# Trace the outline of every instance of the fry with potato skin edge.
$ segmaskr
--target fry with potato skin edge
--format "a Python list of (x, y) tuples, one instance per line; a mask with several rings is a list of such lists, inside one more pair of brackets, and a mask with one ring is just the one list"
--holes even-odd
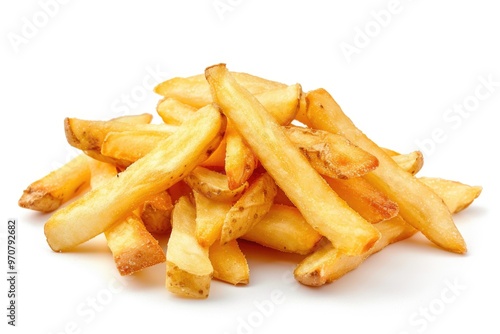
[[(344, 202), (328, 185), (320, 175), (314, 170), (306, 159), (287, 137), (284, 131), (276, 121), (265, 109), (254, 96), (238, 84), (227, 70), (224, 63), (206, 68), (205, 75), (211, 87), (215, 102), (221, 107), (222, 111), (233, 123), (242, 136), (258, 157), (262, 165), (273, 178), (278, 186), (283, 190), (301, 212), (308, 223), (314, 228), (329, 239), (340, 249), (350, 254), (360, 254), (370, 249), (380, 236), (377, 230)], [(260, 136), (255, 135), (254, 131), (260, 131)], [(306, 189), (313, 190), (303, 194)]]
[(426, 237), (437, 245), (446, 250), (461, 254), (466, 253), (467, 249), (464, 239), (456, 227), (450, 212), (442, 200), (429, 188), (423, 184), (410, 174), (402, 169), (398, 165), (385, 151), (372, 141), (361, 131), (355, 125), (343, 112), (340, 107), (327, 91), (323, 89), (317, 89), (306, 94), (308, 121), (312, 127), (344, 135), (351, 142), (377, 157), (379, 161), (379, 167), (370, 173), (364, 176), (367, 180), (398, 204), (400, 214), (406, 222), (422, 232)]
[(201, 246), (197, 241), (195, 235), (195, 218), (196, 214), (194, 206), (186, 196), (182, 196), (175, 204), (172, 214), (172, 231), (168, 243), (166, 257), (166, 270), (165, 287), (171, 292), (180, 296), (194, 298), (207, 298), (209, 294), (211, 281), (214, 269), (209, 258), (209, 251), (208, 247)]
[(90, 169), (89, 169), (86, 156), (82, 154), (74, 158), (61, 167), (55, 170), (38, 180), (32, 183), (24, 190), (22, 195), (18, 201), (19, 206), (25, 208), (42, 212), (51, 212), (57, 209), (63, 204), (74, 197), (79, 191), (83, 187), (89, 183), (90, 179)]
[[(46, 223), (44, 229), (48, 244), (55, 251), (67, 250), (96, 236), (104, 231), (127, 213), (134, 209), (152, 193), (157, 193), (164, 190), (179, 181), (202, 161), (217, 147), (223, 135), (225, 120), (214, 105), (209, 105), (196, 113), (173, 134), (159, 143), (155, 149), (98, 189), (92, 190), (79, 199), (68, 206), (56, 212)], [(178, 145), (182, 146), (184, 150), (178, 150)]]

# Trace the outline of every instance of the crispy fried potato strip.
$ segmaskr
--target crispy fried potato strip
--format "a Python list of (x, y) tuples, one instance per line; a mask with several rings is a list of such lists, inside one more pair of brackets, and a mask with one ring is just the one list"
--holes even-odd
[(194, 206), (187, 197), (181, 197), (174, 207), (172, 215), (172, 231), (167, 245), (166, 262), (166, 288), (171, 292), (180, 296), (194, 298), (207, 298), (209, 294), (211, 280), (213, 276), (213, 267), (210, 261), (208, 247), (201, 246), (197, 241), (195, 235), (195, 220), (196, 214)]
[[(54, 213), (45, 224), (45, 234), (50, 247), (55, 251), (67, 250), (100, 234), (145, 200), (152, 193), (159, 193), (182, 179), (212, 152), (218, 146), (223, 135), (224, 120), (218, 109), (212, 105), (208, 105), (179, 127), (176, 132), (159, 143), (152, 151), (102, 186), (87, 193), (76, 201)], [(183, 151), (177, 148), (183, 146)]]
[(379, 238), (379, 232), (341, 199), (312, 167), (307, 160), (287, 137), (284, 131), (276, 121), (250, 92), (236, 82), (223, 63), (206, 69), (205, 74), (212, 90), (214, 100), (221, 108), (223, 112), (231, 121), (258, 157), (262, 165), (300, 211), (308, 223), (334, 243), (339, 248), (350, 254), (360, 254), (370, 249)]
[(45, 176), (29, 185), (24, 191), (18, 202), (20, 207), (43, 212), (52, 212), (71, 199), (84, 187), (90, 183), (90, 170), (88, 166), (88, 161), (86, 156), (82, 154), (72, 159), (61, 167), (51, 172)]
[(325, 89), (320, 89), (309, 92), (306, 97), (307, 103), (307, 118), (314, 128), (320, 129), (343, 135), (354, 144), (376, 156), (379, 161), (379, 167), (364, 177), (371, 183), (399, 205), (399, 212), (405, 221), (419, 230), (431, 241), (446, 250), (457, 253), (465, 253), (467, 249), (465, 241), (456, 226), (448, 209), (439, 196), (413, 176), (405, 171), (381, 148), (356, 127), (352, 121), (345, 115), (337, 103)]

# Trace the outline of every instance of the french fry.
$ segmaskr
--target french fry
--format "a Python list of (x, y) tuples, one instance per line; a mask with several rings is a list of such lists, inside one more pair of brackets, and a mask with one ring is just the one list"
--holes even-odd
[(118, 270), (122, 276), (131, 274), (154, 265), (165, 262), (165, 254), (158, 242), (146, 229), (140, 217), (132, 212), (118, 223), (113, 225), (104, 232), (106, 237), (108, 246), (112, 252), (115, 263)]
[(482, 192), (482, 187), (478, 186), (472, 186), (456, 181), (448, 180), (440, 178), (420, 177), (419, 180), (434, 191), (439, 197), (441, 197), (451, 212), (456, 213), (461, 211), (468, 207)]
[(213, 278), (236, 285), (245, 285), (249, 283), (250, 276), (248, 264), (245, 257), (238, 244), (238, 240), (231, 240), (231, 241), (223, 245), (217, 242), (212, 244), (209, 249), (209, 258), (213, 267)]
[(68, 162), (61, 167), (51, 172), (40, 179), (30, 184), (24, 191), (18, 202), (20, 207), (43, 212), (52, 212), (71, 199), (82, 189), (89, 184), (90, 178), (90, 172), (86, 155), (79, 155)]
[(243, 139), (229, 122), (226, 131), (226, 137), (225, 171), (228, 181), (228, 189), (236, 189), (242, 186), (251, 176), (258, 165), (258, 160), (253, 152), (246, 144)]
[(166, 288), (171, 292), (181, 296), (193, 298), (207, 298), (209, 294), (211, 281), (213, 274), (213, 267), (210, 261), (209, 256), (208, 248), (200, 245), (197, 241), (195, 235), (195, 218), (196, 214), (194, 206), (187, 197), (181, 197), (174, 207), (172, 215), (172, 231), (167, 245), (166, 262)]
[(465, 253), (467, 249), (464, 239), (456, 227), (448, 209), (439, 197), (429, 188), (424, 185), (410, 174), (401, 169), (395, 161), (381, 148), (372, 141), (351, 122), (328, 92), (323, 89), (318, 89), (307, 94), (306, 98), (308, 103), (307, 116), (313, 127), (319, 129), (341, 134), (356, 145), (376, 156), (379, 161), (379, 167), (364, 177), (399, 205), (399, 212), (405, 221), (421, 231), (429, 240), (446, 250), (458, 253)]
[(211, 199), (228, 202), (237, 200), (248, 187), (248, 182), (235, 189), (229, 189), (227, 176), (221, 173), (199, 166), (198, 166), (183, 179), (192, 189), (196, 190)]
[[(182, 179), (189, 173), (217, 147), (223, 135), (224, 120), (217, 108), (211, 104), (196, 113), (187, 121), (180, 126), (176, 132), (159, 143), (151, 152), (104, 185), (87, 193), (82, 197), (55, 213), (45, 224), (45, 233), (49, 245), (55, 251), (67, 250), (100, 234), (128, 213), (131, 208), (135, 208), (153, 193), (159, 193)], [(180, 151), (177, 147), (184, 147)]]
[(84, 151), (91, 150), (100, 152), (102, 144), (108, 133), (113, 132), (118, 132), (136, 130), (134, 131), (140, 130), (161, 135), (165, 135), (165, 133), (174, 133), (178, 127), (165, 124), (137, 124), (114, 120), (104, 121), (84, 120), (76, 118), (66, 118), (64, 124), (66, 137), (69, 144), (74, 147)]
[[(148, 267), (160, 263), (165, 262), (165, 254), (158, 242), (147, 230), (139, 216), (131, 211), (127, 216), (116, 223), (104, 232), (108, 246), (111, 250), (116, 267), (121, 275), (129, 275)], [(91, 173), (91, 185), (92, 189), (96, 189), (117, 176), (117, 170), (115, 166), (96, 160), (87, 157), (89, 166)]]
[(167, 191), (163, 191), (153, 195), (144, 201), (140, 208), (140, 217), (145, 227), (150, 233), (159, 234), (167, 234), (171, 229), (171, 213), (173, 208), (173, 204), (170, 196)]
[(268, 213), (262, 217), (263, 218), (240, 238), (257, 243), (264, 246), (284, 252), (300, 254), (305, 255), (310, 253), (323, 236), (313, 229), (305, 220), (297, 208), (285, 205), (273, 204)]
[(224, 244), (243, 235), (262, 219), (262, 217), (268, 213), (273, 203), (277, 190), (276, 184), (272, 178), (268, 173), (263, 173), (254, 180), (238, 200), (231, 208), (225, 217), (221, 232), (220, 243)]
[(127, 166), (141, 158), (151, 151), (160, 141), (168, 136), (172, 133), (167, 131), (163, 132), (159, 131), (135, 130), (126, 130), (128, 131), (114, 132), (108, 132), (101, 145), (100, 152), (103, 156), (121, 161), (125, 161), (129, 164)]
[(423, 154), (419, 151), (415, 151), (408, 154), (399, 154), (391, 156), (394, 161), (404, 170), (413, 175), (416, 175), (420, 171), (423, 166), (424, 161)]
[(142, 113), (144, 114), (127, 115), (116, 117), (111, 119), (111, 121), (116, 121), (128, 123), (133, 124), (148, 124), (152, 121), (153, 117), (153, 115), (148, 113)]
[(342, 136), (330, 133), (325, 131), (293, 126), (289, 126), (284, 129), (288, 137), (300, 150), (312, 165), (320, 174), (339, 179), (346, 179), (363, 175), (375, 169), (378, 165), (378, 161), (376, 157), (352, 144)]
[(362, 177), (352, 178), (344, 180), (325, 177), (325, 179), (335, 192), (366, 220), (372, 224), (395, 217), (399, 211), (398, 204), (391, 200), (382, 192), (373, 186), (366, 180)]
[(257, 99), (274, 118), (279, 125), (288, 125), (293, 121), (300, 106), (300, 101), (303, 95), (301, 85), (297, 84), (293, 84), (285, 87), (271, 89), (255, 95)]
[(179, 125), (183, 123), (186, 119), (190, 117), (193, 112), (196, 112), (197, 108), (191, 106), (181, 102), (173, 98), (163, 98), (158, 104), (156, 109), (158, 114), (162, 119), (164, 123), (172, 125)]
[(224, 114), (228, 117), (257, 156), (262, 165), (300, 211), (308, 223), (334, 243), (335, 246), (349, 254), (360, 254), (371, 248), (380, 236), (378, 231), (342, 200), (337, 195), (311, 166), (306, 159), (287, 137), (284, 131), (276, 121), (249, 91), (240, 86), (227, 70), (224, 63), (206, 68), (205, 74), (211, 88), (214, 100), (221, 108)]
[(230, 202), (218, 201), (212, 198), (208, 198), (196, 190), (193, 190), (196, 210), (196, 228), (195, 233), (197, 241), (203, 246), (209, 247), (218, 239), (220, 239), (222, 227), (226, 216), (232, 205)]
[(294, 271), (294, 276), (296, 280), (305, 285), (312, 286), (320, 286), (329, 283), (341, 277), (347, 273), (355, 269), (371, 255), (379, 251), (390, 244), (409, 237), (418, 231), (411, 226), (407, 224), (398, 216), (391, 219), (374, 225), (381, 232), (381, 237), (370, 250), (365, 253), (353, 256), (348, 255), (336, 248), (329, 242), (325, 242), (319, 249), (307, 257), (298, 264)]
[[(324, 243), (321, 247), (298, 264), (294, 272), (295, 278), (303, 284), (313, 286), (319, 286), (336, 280), (356, 268), (370, 256), (381, 250), (385, 247), (395, 242), (403, 240), (410, 237), (418, 231), (408, 224), (399, 216), (389, 220), (378, 223), (374, 225), (380, 231), (382, 236), (372, 249), (366, 253), (358, 256), (350, 256), (346, 255), (334, 248), (332, 244), (328, 242)], [(481, 187), (471, 186), (453, 181), (435, 178), (421, 178), (422, 182), (430, 186), (441, 195), (451, 213), (456, 213), (469, 206), (481, 192)]]
[[(212, 98), (209, 85), (207, 83), (203, 74), (183, 78), (179, 77), (173, 78), (165, 81), (156, 86), (153, 90), (158, 94), (167, 97), (174, 98), (181, 102), (197, 108), (200, 108), (208, 104), (212, 103)], [(281, 83), (275, 82), (242, 72), (234, 72), (233, 74), (238, 82), (249, 90), (254, 94), (257, 94), (269, 90), (286, 87), (286, 85)]]

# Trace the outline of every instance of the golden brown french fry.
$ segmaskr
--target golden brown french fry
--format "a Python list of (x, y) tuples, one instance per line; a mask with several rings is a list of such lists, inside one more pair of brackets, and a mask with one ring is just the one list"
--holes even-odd
[[(139, 216), (132, 212), (124, 218), (120, 220), (104, 232), (108, 246), (112, 252), (116, 267), (121, 275), (128, 275), (159, 263), (165, 262), (165, 254), (158, 242), (146, 229)], [(87, 157), (89, 166), (91, 173), (91, 184), (92, 190), (100, 187), (116, 177), (117, 177), (117, 170), (115, 166)]]
[(108, 246), (112, 253), (117, 268), (121, 275), (129, 275), (148, 267), (165, 262), (165, 254), (158, 242), (146, 229), (139, 216), (132, 213), (125, 218), (119, 221), (119, 223), (113, 225), (104, 232), (106, 237)]
[(128, 123), (133, 124), (148, 124), (152, 121), (153, 117), (153, 115), (148, 113), (142, 113), (144, 114), (127, 115), (121, 116), (114, 118), (111, 119), (111, 121), (116, 121)]
[[(296, 268), (294, 274), (298, 281), (306, 285), (317, 286), (334, 281), (356, 268), (371, 255), (379, 251), (389, 244), (406, 239), (418, 231), (406, 222), (399, 216), (392, 219), (375, 224), (381, 233), (382, 237), (368, 253), (357, 256), (347, 256), (333, 247), (331, 243), (327, 242), (322, 245), (319, 249), (309, 256), (304, 259)], [(470, 205), (480, 193), (481, 187), (470, 186), (452, 181), (433, 178), (421, 178), (424, 183), (432, 187), (440, 194), (451, 212), (455, 213)]]
[[(209, 86), (206, 81), (204, 74), (187, 77), (177, 77), (165, 81), (156, 86), (154, 90), (157, 94), (167, 97), (174, 98), (181, 102), (197, 108), (200, 108), (208, 104), (212, 103), (212, 98)], [(281, 83), (275, 82), (242, 72), (234, 72), (233, 74), (238, 82), (249, 90), (254, 94), (257, 94), (269, 90), (285, 87), (286, 85)]]
[(268, 213), (273, 203), (277, 190), (276, 184), (272, 178), (268, 173), (263, 173), (254, 180), (238, 200), (231, 208), (225, 217), (221, 232), (220, 242), (224, 244), (243, 235), (262, 219), (262, 217)]
[(285, 205), (273, 204), (269, 211), (263, 218), (240, 238), (257, 243), (264, 246), (284, 252), (294, 253), (303, 255), (308, 254), (313, 250), (323, 236), (313, 229), (305, 220), (297, 208)]
[(328, 92), (323, 89), (319, 89), (308, 93), (306, 97), (308, 106), (307, 117), (314, 128), (341, 134), (356, 145), (376, 156), (379, 161), (379, 167), (364, 177), (373, 185), (385, 193), (389, 198), (397, 203), (399, 207), (399, 212), (405, 221), (419, 230), (430, 240), (444, 249), (458, 253), (465, 253), (467, 249), (464, 239), (456, 227), (449, 211), (438, 195), (400, 167), (385, 151), (372, 141), (351, 122)]
[(167, 234), (171, 229), (171, 213), (173, 208), (173, 204), (170, 196), (167, 191), (163, 191), (153, 195), (144, 201), (140, 208), (140, 217), (145, 227), (150, 233), (159, 234)]
[(372, 224), (395, 217), (399, 211), (398, 206), (395, 202), (391, 200), (382, 192), (373, 186), (366, 180), (362, 177), (352, 178), (344, 180), (336, 179), (325, 177), (325, 179), (335, 192), (366, 220)]
[(422, 153), (419, 151), (415, 151), (408, 154), (400, 154), (391, 156), (394, 161), (404, 170), (413, 175), (417, 174), (423, 166), (424, 161)]
[(328, 185), (324, 180), (311, 166), (307, 160), (287, 137), (283, 129), (250, 92), (239, 85), (227, 70), (224, 64), (219, 64), (206, 69), (205, 73), (212, 90), (214, 100), (221, 107), (224, 114), (228, 117), (257, 156), (262, 165), (300, 211), (308, 223), (334, 243), (336, 247), (350, 254), (360, 254), (371, 248), (379, 237), (379, 231), (370, 224), (344, 202)]
[(179, 125), (187, 119), (194, 112), (196, 112), (197, 108), (191, 106), (181, 102), (173, 98), (164, 98), (158, 103), (157, 108), (157, 112), (158, 114), (166, 124), (175, 125)]
[(136, 131), (140, 130), (143, 131), (157, 133), (160, 135), (167, 133), (174, 133), (178, 127), (165, 124), (138, 124), (112, 120), (107, 121), (85, 120), (74, 118), (65, 118), (65, 132), (68, 143), (74, 147), (83, 150), (93, 150), (100, 151), (103, 142), (109, 132)]
[(114, 132), (109, 132), (106, 136), (101, 144), (101, 148), (100, 152), (103, 156), (122, 161), (127, 161), (128, 165), (136, 161), (144, 156), (148, 153), (163, 139), (170, 135), (172, 132), (167, 131), (163, 132), (159, 131), (135, 130), (126, 130), (128, 131)]
[(226, 145), (225, 168), (225, 173), (227, 177), (228, 185), (228, 189), (236, 189), (242, 186), (251, 176), (258, 165), (258, 160), (253, 152), (246, 144), (243, 139), (230, 123), (229, 121), (226, 131)]
[(213, 105), (209, 105), (196, 113), (179, 127), (177, 131), (162, 141), (149, 153), (143, 158), (138, 160), (124, 171), (104, 185), (87, 193), (81, 198), (55, 213), (45, 224), (45, 234), (50, 247), (55, 251), (67, 250), (100, 234), (128, 213), (131, 208), (135, 208), (153, 193), (159, 193), (182, 179), (189, 173), (218, 146), (223, 135), (224, 119), (217, 108)]
[(117, 167), (111, 164), (100, 161), (87, 156), (86, 157), (91, 176), (90, 182), (91, 190), (99, 187), (118, 175)]
[(204, 167), (198, 166), (183, 179), (191, 188), (196, 190), (209, 198), (216, 200), (229, 202), (237, 200), (248, 187), (248, 182), (235, 189), (229, 189), (227, 176), (223, 174)]
[(448, 180), (440, 178), (420, 177), (419, 180), (434, 191), (445, 203), (452, 213), (457, 213), (468, 207), (482, 192), (482, 187), (478, 186), (472, 186), (456, 181)]
[(43, 212), (51, 212), (57, 209), (63, 204), (74, 197), (79, 191), (89, 184), (90, 178), (90, 172), (86, 155), (79, 155), (68, 162), (61, 167), (51, 172), (40, 179), (30, 184), (24, 191), (18, 202), (19, 206), (25, 208)]
[[(233, 189), (238, 187), (249, 179), (258, 165), (258, 160), (252, 150), (248, 147), (243, 139), (229, 121), (226, 133), (226, 146), (225, 169), (228, 180), (229, 188)], [(298, 108), (298, 104), (302, 95), (302, 90), (300, 85), (296, 84), (281, 88), (271, 90), (255, 95), (256, 98), (275, 119), (280, 125), (288, 125), (294, 118)]]
[[(264, 91), (255, 95), (256, 97), (275, 118), (277, 122), (283, 125), (289, 125), (295, 116), (299, 107), (300, 99), (303, 98), (302, 89), (298, 83), (293, 85), (285, 86)], [(161, 100), (157, 106), (157, 112), (165, 123), (175, 125), (181, 124), (191, 113), (196, 111), (197, 108), (171, 97), (168, 97)]]
[(196, 190), (193, 190), (196, 210), (196, 229), (195, 233), (197, 241), (203, 246), (209, 247), (221, 236), (221, 232), (224, 220), (232, 205), (230, 202), (218, 201), (212, 198), (208, 198)]
[(244, 285), (249, 283), (249, 268), (245, 256), (242, 251), (241, 251), (237, 240), (233, 240), (223, 245), (217, 242), (212, 244), (209, 249), (209, 258), (213, 267), (213, 277), (219, 280), (230, 283), (234, 285)]
[(194, 206), (187, 197), (181, 197), (174, 207), (172, 215), (172, 231), (167, 245), (166, 262), (166, 288), (171, 292), (181, 296), (195, 298), (207, 298), (209, 294), (211, 281), (213, 274), (213, 267), (210, 261), (209, 256), (208, 248), (200, 245), (197, 241), (195, 235), (195, 210)]
[(302, 88), (300, 84), (295, 84), (284, 87), (267, 90), (258, 94), (254, 94), (257, 99), (274, 118), (279, 125), (289, 125), (295, 117), (296, 114), (300, 106), (300, 101), (303, 96), (302, 92)]
[(377, 158), (356, 146), (350, 143), (347, 139), (340, 135), (330, 133), (326, 131), (312, 129), (294, 126), (286, 126), (285, 130), (288, 137), (300, 150), (312, 165), (319, 173), (333, 178), (346, 179), (363, 175), (373, 170), (378, 166), (378, 162)]
[(405, 223), (399, 216), (388, 220), (373, 225), (381, 232), (381, 237), (370, 250), (365, 253), (354, 256), (347, 255), (333, 246), (330, 242), (325, 242), (320, 248), (300, 262), (294, 271), (294, 276), (296, 280), (305, 285), (312, 286), (320, 286), (333, 281), (341, 277), (347, 273), (355, 269), (367, 258), (390, 244), (409, 237), (418, 231), (410, 225)]

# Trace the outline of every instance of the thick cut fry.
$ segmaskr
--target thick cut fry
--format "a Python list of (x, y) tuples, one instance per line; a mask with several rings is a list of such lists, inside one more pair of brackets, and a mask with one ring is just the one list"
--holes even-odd
[(384, 221), (374, 225), (381, 232), (381, 237), (371, 249), (365, 253), (354, 256), (350, 256), (335, 248), (329, 241), (322, 245), (323, 246), (307, 257), (299, 263), (294, 272), (294, 276), (296, 280), (305, 285), (312, 286), (320, 286), (333, 281), (339, 278), (358, 267), (363, 261), (371, 255), (379, 251), (390, 244), (409, 237), (418, 231), (411, 226), (407, 224), (398, 216), (390, 220)]
[(86, 155), (79, 155), (71, 160), (61, 167), (51, 172), (45, 176), (29, 185), (24, 191), (18, 202), (19, 207), (45, 212), (51, 212), (57, 209), (64, 203), (71, 199), (84, 187), (89, 184), (90, 178), (90, 172)]
[(164, 132), (141, 130), (126, 130), (128, 131), (116, 132), (108, 132), (102, 143), (100, 153), (106, 157), (122, 161), (126, 161), (130, 164), (141, 158), (148, 153), (162, 140), (169, 136), (173, 132)]
[(419, 151), (415, 151), (408, 154), (399, 154), (391, 156), (394, 161), (404, 170), (413, 175), (417, 174), (423, 166), (424, 161), (423, 154)]
[(303, 95), (301, 85), (296, 84), (285, 87), (269, 90), (254, 95), (257, 99), (274, 118), (280, 125), (288, 125), (293, 121), (300, 106), (300, 101)]
[(143, 222), (145, 227), (150, 233), (159, 234), (167, 234), (171, 229), (171, 214), (173, 207), (171, 197), (167, 191), (163, 191), (153, 195), (146, 200), (140, 207), (140, 217)]
[(442, 198), (452, 213), (457, 213), (468, 207), (482, 192), (482, 187), (478, 186), (471, 186), (459, 182), (440, 178), (420, 177), (419, 180), (434, 191), (438, 196)]
[[(203, 74), (183, 78), (179, 77), (173, 78), (163, 82), (156, 86), (154, 90), (157, 94), (167, 97), (174, 98), (181, 102), (197, 108), (200, 108), (208, 104), (212, 103), (212, 98), (209, 85), (207, 83)], [(268, 80), (250, 74), (239, 72), (234, 72), (233, 74), (238, 82), (252, 93), (257, 94), (268, 90), (285, 87), (286, 85), (284, 84)]]
[(209, 294), (211, 279), (213, 275), (213, 267), (210, 261), (209, 256), (208, 248), (200, 245), (197, 241), (195, 235), (195, 209), (187, 197), (181, 197), (174, 207), (172, 215), (172, 231), (167, 245), (166, 262), (166, 288), (171, 292), (181, 296), (195, 298), (206, 298)]
[[(165, 254), (158, 242), (147, 230), (144, 225), (139, 216), (132, 212), (104, 232), (108, 246), (112, 252), (116, 267), (121, 275), (128, 275), (159, 263), (165, 262)], [(87, 157), (89, 166), (91, 173), (91, 185), (92, 189), (96, 189), (117, 176), (117, 171), (115, 166)]]
[(325, 177), (325, 179), (335, 192), (366, 220), (372, 224), (395, 217), (399, 211), (398, 206), (395, 202), (391, 200), (382, 192), (370, 184), (368, 181), (361, 177), (344, 180), (336, 179)]
[(247, 190), (243, 194), (239, 200), (231, 207), (225, 218), (222, 228), (220, 240), (222, 244), (226, 243), (243, 235), (262, 219), (262, 217), (268, 213), (273, 203), (274, 198), (277, 192), (277, 187), (273, 179), (268, 173), (264, 173), (254, 180)]
[(244, 285), (249, 283), (249, 268), (245, 256), (239, 247), (237, 240), (233, 240), (223, 245), (217, 242), (213, 243), (209, 250), (209, 258), (213, 267), (213, 277), (219, 280), (230, 283), (234, 285)]
[(142, 113), (144, 114), (128, 115), (121, 116), (111, 119), (111, 121), (116, 121), (128, 123), (133, 124), (148, 124), (152, 121), (153, 117), (153, 115), (148, 113)]
[(189, 173), (217, 147), (223, 135), (224, 119), (217, 108), (211, 105), (196, 112), (189, 120), (182, 124), (174, 134), (160, 142), (149, 154), (137, 161), (119, 175), (100, 187), (87, 193), (81, 198), (55, 213), (45, 224), (45, 234), (50, 247), (55, 251), (67, 250), (100, 234), (153, 194), (164, 190), (182, 179)]
[(218, 172), (199, 166), (186, 176), (184, 180), (191, 188), (197, 190), (205, 196), (212, 199), (216, 200), (229, 202), (237, 200), (248, 187), (248, 182), (235, 189), (229, 189), (227, 176)]
[(226, 146), (225, 167), (225, 171), (228, 181), (228, 189), (236, 189), (240, 187), (249, 179), (258, 165), (258, 160), (252, 150), (248, 147), (243, 139), (229, 121), (226, 131)]
[[(298, 84), (267, 90), (255, 95), (256, 97), (275, 118), (277, 122), (283, 125), (287, 125), (291, 123), (297, 112), (301, 98), (303, 98), (302, 87)], [(197, 108), (169, 97), (160, 101), (157, 106), (157, 112), (166, 124), (177, 125), (181, 124), (191, 113), (196, 111)]]
[(178, 127), (165, 124), (137, 124), (114, 120), (104, 121), (85, 120), (74, 118), (66, 118), (64, 124), (66, 137), (69, 144), (74, 147), (83, 150), (94, 150), (100, 152), (102, 144), (104, 140), (109, 132), (136, 131), (140, 130), (161, 135), (168, 133), (174, 133)]
[(132, 213), (122, 220), (115, 224), (105, 232), (108, 246), (112, 253), (117, 268), (121, 275), (129, 275), (148, 267), (165, 262), (165, 254), (158, 242), (146, 229), (141, 220), (138, 216)]
[(207, 197), (195, 190), (193, 190), (196, 210), (196, 229), (195, 234), (198, 242), (203, 246), (209, 247), (218, 239), (220, 239), (221, 232), (225, 217), (231, 208), (232, 204), (229, 202), (218, 201)]
[(183, 123), (186, 119), (190, 117), (193, 112), (196, 112), (197, 108), (191, 106), (181, 102), (173, 98), (165, 98), (159, 102), (156, 109), (158, 114), (162, 119), (164, 123), (172, 125), (179, 125)]
[(379, 237), (379, 232), (341, 199), (337, 195), (311, 166), (306, 159), (288, 138), (282, 128), (249, 91), (240, 86), (226, 69), (225, 65), (221, 64), (207, 68), (205, 72), (208, 81), (212, 89), (214, 100), (221, 107), (223, 112), (233, 123), (239, 132), (258, 157), (260, 162), (267, 171), (300, 211), (308, 223), (333, 242), (335, 246), (350, 254), (360, 254), (370, 249)]
[[(363, 261), (371, 255), (379, 251), (389, 244), (408, 238), (418, 231), (404, 221), (400, 216), (374, 225), (378, 228), (381, 233), (382, 237), (368, 253), (357, 256), (348, 256), (337, 250), (328, 242), (322, 245), (319, 249), (309, 256), (304, 259), (296, 268), (294, 274), (296, 279), (303, 284), (307, 285), (316, 286), (331, 282), (339, 278), (358, 267)], [(429, 178), (425, 178), (424, 183), (428, 182), (430, 186), (436, 188), (452, 213), (458, 212), (463, 208), (469, 206), (480, 193), (481, 187), (474, 187), (448, 180)]]
[(419, 230), (430, 240), (444, 249), (458, 253), (466, 253), (465, 241), (456, 227), (448, 209), (438, 195), (400, 167), (386, 152), (372, 141), (351, 122), (328, 92), (323, 89), (318, 89), (307, 94), (306, 98), (308, 103), (307, 116), (313, 127), (342, 135), (356, 145), (376, 156), (379, 161), (379, 167), (364, 177), (384, 193), (392, 200), (398, 204), (400, 214), (404, 220)]
[(300, 150), (312, 165), (319, 173), (333, 178), (346, 179), (361, 176), (373, 170), (378, 166), (378, 162), (377, 158), (349, 142), (348, 140), (341, 136), (324, 131), (294, 126), (289, 126), (285, 128), (286, 134), (290, 139)]
[(323, 236), (313, 229), (305, 220), (297, 208), (285, 205), (273, 204), (268, 213), (254, 226), (242, 236), (242, 238), (279, 251), (305, 255), (311, 252)]

